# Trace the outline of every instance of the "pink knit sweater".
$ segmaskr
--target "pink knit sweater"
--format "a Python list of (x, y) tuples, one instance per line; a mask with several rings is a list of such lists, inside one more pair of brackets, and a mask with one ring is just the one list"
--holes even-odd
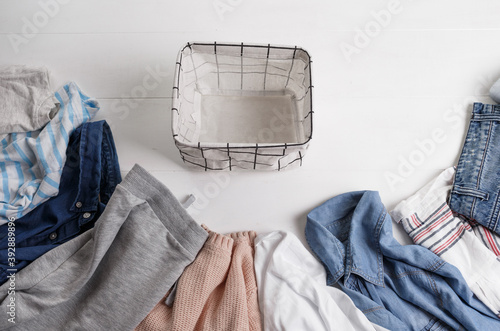
[(239, 331), (252, 330), (262, 330), (257, 294), (257, 287), (253, 261), (254, 259), (253, 242), (256, 235), (255, 231), (233, 233), (229, 235), (218, 234), (208, 230), (209, 237), (193, 263), (185, 269), (178, 281), (174, 303), (171, 308), (165, 304), (166, 295), (137, 327), (135, 331), (171, 330), (186, 331), (190, 330)]

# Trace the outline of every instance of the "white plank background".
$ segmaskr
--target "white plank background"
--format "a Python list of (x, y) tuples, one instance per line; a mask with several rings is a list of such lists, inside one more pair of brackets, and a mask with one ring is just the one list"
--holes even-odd
[[(47, 66), (51, 72), (54, 90), (68, 81), (75, 81), (89, 95), (97, 98), (102, 106), (97, 119), (105, 119), (112, 125), (123, 175), (137, 162), (166, 184), (182, 202), (192, 192), (199, 198), (190, 210), (196, 220), (219, 232), (254, 230), (261, 232), (279, 229), (292, 231), (305, 242), (303, 234), (307, 213), (322, 202), (342, 192), (367, 189), (379, 191), (388, 209), (417, 190), (444, 169), (456, 163), (465, 134), (472, 103), (478, 101), (491, 103), (488, 94), (489, 87), (500, 77), (500, 2), (492, 0), (460, 1), (360, 0), (266, 1), (232, 0), (136, 1), (58, 0), (16, 1), (0, 0), (0, 64), (30, 64)], [(225, 41), (298, 45), (308, 50), (313, 59), (314, 135), (301, 169), (282, 172), (209, 173), (190, 170), (183, 165), (172, 140), (170, 129), (171, 90), (176, 56), (179, 48), (188, 41)], [(158, 85), (139, 97), (133, 95), (150, 72), (156, 72)], [(409, 240), (395, 224), (396, 237), (405, 243)], [(357, 48), (350, 56), (344, 55), (346, 47)], [(388, 173), (399, 176), (396, 183), (387, 179)], [(359, 37), (367, 31), (371, 36)]]

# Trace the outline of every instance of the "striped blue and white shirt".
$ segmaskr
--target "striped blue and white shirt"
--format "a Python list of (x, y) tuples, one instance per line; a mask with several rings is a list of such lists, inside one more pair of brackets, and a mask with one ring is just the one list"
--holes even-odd
[(99, 109), (99, 105), (97, 101), (86, 96), (75, 83), (71, 82), (55, 93), (55, 98), (59, 101), (60, 108), (55, 117), (40, 130), (20, 133), (12, 133), (0, 136), (0, 225), (6, 223), (12, 216), (16, 219), (26, 214), (51, 197), (58, 194), (60, 179), (66, 159), (66, 151), (71, 133), (83, 123), (91, 120)]

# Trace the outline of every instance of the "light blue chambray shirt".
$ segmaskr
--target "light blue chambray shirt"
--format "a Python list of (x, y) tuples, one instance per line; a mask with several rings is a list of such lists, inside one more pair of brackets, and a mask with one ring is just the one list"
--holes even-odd
[(457, 268), (447, 263), (429, 250), (419, 245), (401, 245), (392, 235), (392, 219), (381, 202), (378, 192), (368, 191), (361, 191), (342, 194), (329, 200), (308, 214), (306, 228), (306, 238), (309, 245), (326, 269), (328, 286), (338, 283), (371, 322), (392, 330), (461, 330), (496, 331), (500, 330), (500, 320), (478, 299), (474, 296)]
[(26, 214), (51, 197), (58, 194), (60, 180), (66, 157), (66, 151), (71, 133), (83, 123), (91, 120), (99, 109), (98, 102), (86, 96), (75, 83), (70, 82), (54, 94), (59, 103), (60, 108), (57, 114), (41, 129), (36, 131), (5, 134), (0, 136), (0, 225), (6, 223), (10, 217), (19, 218)]

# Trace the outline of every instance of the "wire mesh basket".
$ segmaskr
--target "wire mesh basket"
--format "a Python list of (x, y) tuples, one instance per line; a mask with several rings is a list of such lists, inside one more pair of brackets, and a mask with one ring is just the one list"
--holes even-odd
[(282, 170), (300, 166), (312, 135), (312, 99), (311, 60), (309, 54), (301, 48), (269, 45), (221, 43), (187, 43), (179, 52), (176, 64), (173, 92), (172, 115), (172, 129), (174, 140), (182, 159), (185, 163), (204, 170), (237, 170), (244, 169), (267, 170)]

